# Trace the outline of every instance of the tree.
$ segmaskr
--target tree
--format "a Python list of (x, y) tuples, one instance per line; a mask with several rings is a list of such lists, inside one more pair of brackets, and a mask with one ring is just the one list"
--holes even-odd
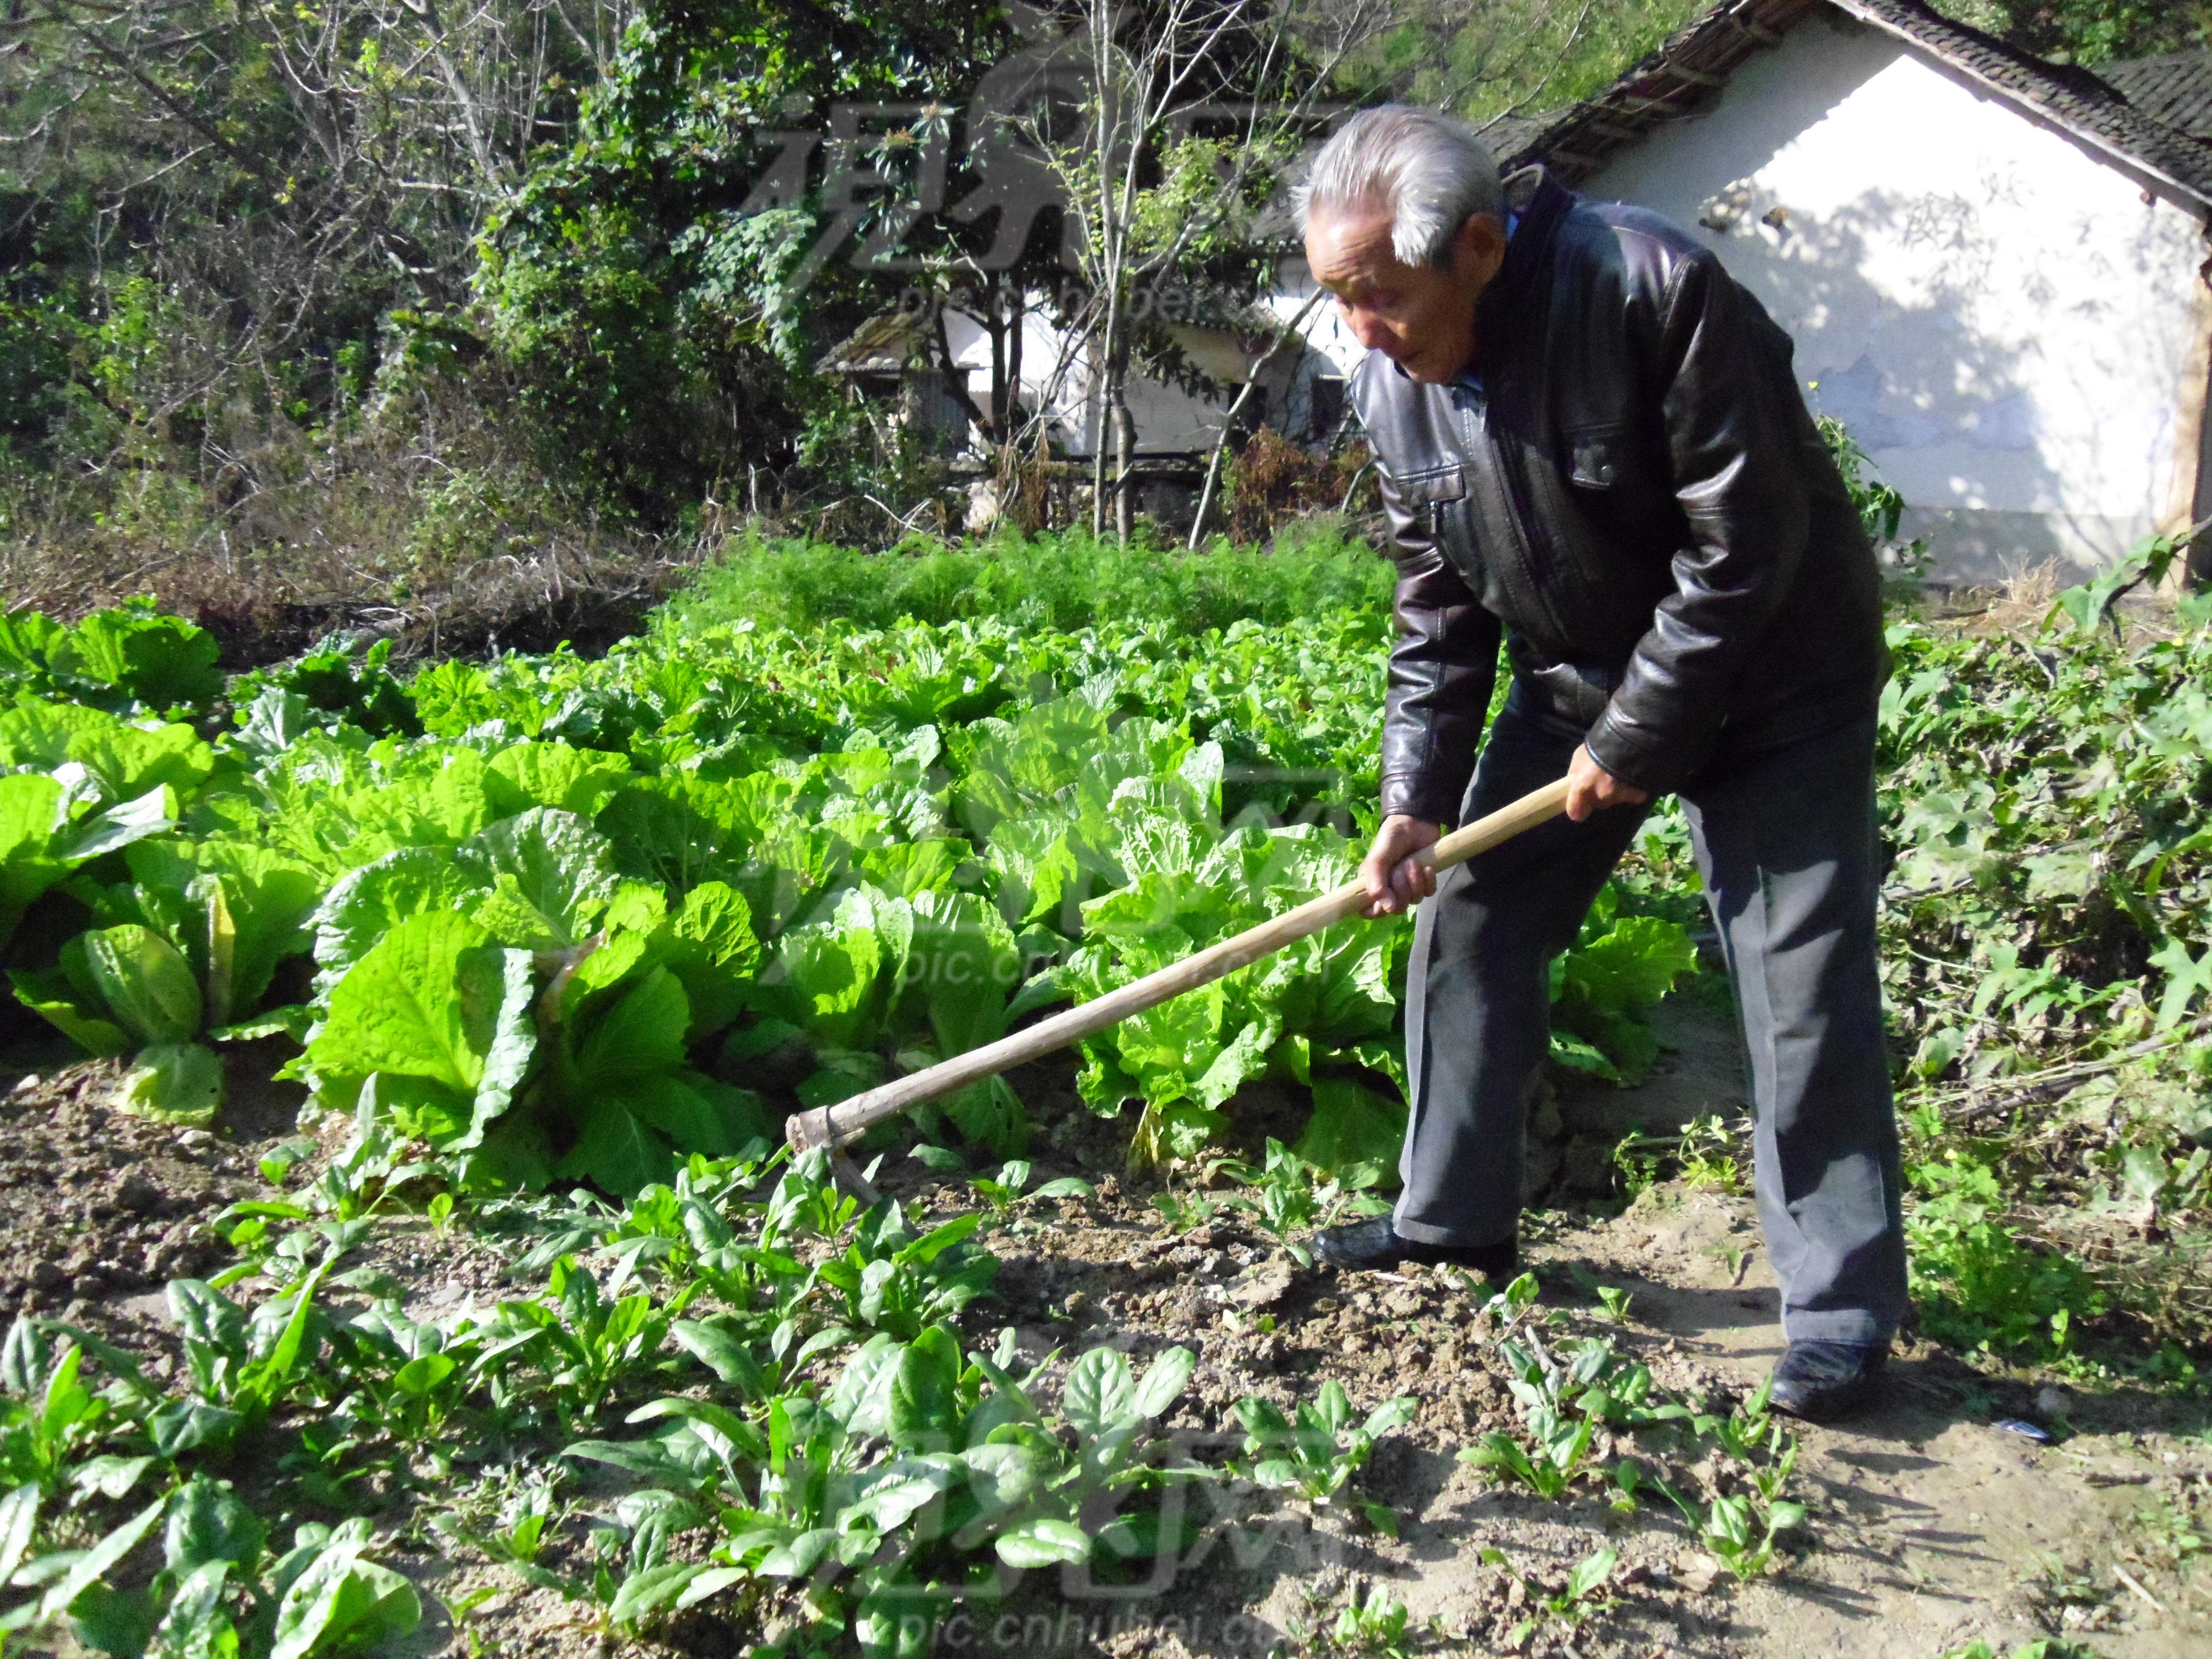
[[(1000, 49), (1003, 30), (989, 0), (956, 0), (924, 9), (856, 0), (695, 7), (655, 0), (635, 15), (601, 83), (586, 98), (575, 143), (536, 164), (486, 228), (476, 285), (495, 344), (526, 370), (534, 404), (568, 453), (641, 514), (696, 497), (721, 472), (791, 447), (805, 414), (824, 408), (803, 355), (825, 332), (854, 325), (881, 289), (831, 257), (863, 231), (863, 252), (896, 235), (881, 222), (915, 167), (940, 166), (942, 128), (963, 88)], [(878, 132), (859, 125), (868, 109), (902, 112), (904, 125)], [(816, 112), (836, 117), (825, 143)], [(824, 162), (818, 185), (809, 169), (818, 150)]]
[(2156, 55), (2212, 44), (2212, 4), (2206, 0), (1935, 0), (1939, 9), (2044, 58), (2091, 68), (2106, 61)]
[(1138, 434), (1127, 395), (1131, 374), (1148, 343), (1169, 375), (1181, 368), (1142, 297), (1171, 278), (1249, 294), (1266, 281), (1275, 261), (1261, 222), (1287, 163), (1324, 131), (1333, 112), (1324, 101), (1339, 68), (1387, 19), (1386, 0), (1353, 0), (1334, 6), (1264, 5), (1258, 0), (1161, 0), (1148, 7), (1082, 0), (1068, 9), (1060, 60), (1073, 68), (1081, 96), (1073, 111), (1059, 101), (1010, 114), (1007, 123), (1059, 183), (1074, 232), (1066, 245), (1082, 278), (1084, 295), (1066, 319), (1093, 409), (1093, 529), (1103, 534), (1110, 501), (1120, 533), (1128, 534), (1133, 498), (1129, 489)]
[(288, 439), (333, 422), (368, 392), (387, 315), (446, 311), (463, 299), (484, 211), (538, 146), (563, 135), (612, 23), (602, 0), (482, 0), (456, 17), (429, 0), (331, 0), (311, 8), (265, 0), (24, 0), (0, 21), (0, 179), (8, 292), (0, 311), (0, 432), (16, 453), (92, 475), (192, 473), (232, 519), (298, 459)]
[[(1129, 522), (1133, 374), (1224, 394), (1176, 344), (1183, 322), (1274, 340), (1254, 307), (1287, 242), (1283, 172), (1332, 119), (1331, 98), (1523, 95), (1565, 49), (1690, 0), (1590, 0), (1565, 27), (1537, 0), (950, 0), (927, 8), (850, 0), (15, 0), (0, 24), (0, 518), (72, 531), (116, 525), (115, 501), (136, 491), (133, 521), (240, 550), (325, 544), (339, 488), (360, 506), (359, 534), (409, 544), (453, 489), (486, 490), (556, 516), (658, 530), (684, 522), (716, 486), (768, 468), (819, 499), (869, 483), (855, 412), (814, 362), (899, 294), (927, 314), (946, 388), (1007, 472), (1043, 459), (1047, 416), (1080, 387), (1096, 412), (1094, 521)], [(945, 322), (965, 313), (990, 340), (989, 392), (955, 368)], [(1057, 362), (1024, 362), (1024, 321), (1042, 307), (1071, 344)], [(493, 512), (475, 546), (506, 548), (515, 520)], [(915, 469), (916, 491), (942, 483), (941, 456)]]

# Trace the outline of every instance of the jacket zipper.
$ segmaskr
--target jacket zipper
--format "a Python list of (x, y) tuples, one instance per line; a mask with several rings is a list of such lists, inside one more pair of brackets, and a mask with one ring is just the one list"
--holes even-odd
[[(1492, 473), (1502, 487), (1510, 518), (1511, 538), (1526, 556), (1525, 596), (1562, 647), (1561, 660), (1565, 660), (1565, 632), (1541, 584), (1552, 564), (1550, 540), (1535, 525), (1534, 514), (1526, 494), (1525, 483), (1490, 432), (1486, 412), (1487, 392), (1473, 400), (1462, 414), (1462, 441), (1470, 462), (1478, 446), (1488, 458)], [(1510, 588), (1510, 558), (1499, 575)], [(1483, 410), (1478, 429), (1477, 407)]]

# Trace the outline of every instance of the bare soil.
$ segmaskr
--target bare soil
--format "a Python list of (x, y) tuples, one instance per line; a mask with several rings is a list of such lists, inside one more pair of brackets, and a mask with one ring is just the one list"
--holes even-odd
[[(1040, 1122), (1036, 1177), (1085, 1173), (1098, 1196), (1034, 1205), (991, 1239), (1004, 1264), (996, 1296), (969, 1310), (978, 1346), (1012, 1323), (1027, 1363), (1112, 1343), (1136, 1359), (1180, 1344), (1200, 1361), (1173, 1429), (1218, 1450), (1232, 1404), (1255, 1393), (1289, 1407), (1336, 1378), (1363, 1413), (1400, 1394), (1419, 1402), (1413, 1423), (1383, 1441), (1344, 1504), (1318, 1511), (1199, 1492), (1206, 1540), (1161, 1583), (1112, 1593), (1033, 1572), (1009, 1601), (964, 1609), (938, 1634), (939, 1651), (1217, 1655), (1318, 1651), (1347, 1594), (1384, 1584), (1414, 1615), (1417, 1651), (1495, 1653), (1576, 1564), (1602, 1546), (1619, 1552), (1609, 1606), (1577, 1626), (1544, 1619), (1520, 1650), (1586, 1656), (1685, 1653), (1733, 1659), (1810, 1652), (1932, 1659), (1982, 1638), (2001, 1653), (2038, 1635), (2064, 1634), (2106, 1656), (2181, 1659), (2212, 1651), (2212, 1569), (2179, 1562), (2145, 1516), (2212, 1489), (2212, 1407), (2130, 1388), (2069, 1394), (2038, 1376), (1975, 1367), (1923, 1340), (1900, 1347), (1873, 1408), (1847, 1426), (1802, 1426), (1796, 1489), (1810, 1512), (1772, 1576), (1741, 1583), (1709, 1556), (1662, 1498), (1619, 1513), (1589, 1484), (1556, 1503), (1499, 1486), (1454, 1455), (1483, 1432), (1517, 1425), (1480, 1295), (1449, 1273), (1333, 1274), (1300, 1267), (1273, 1237), (1231, 1212), (1178, 1237), (1151, 1203), (1158, 1188), (1119, 1172), (1124, 1129), (1081, 1112), (1065, 1064), (1032, 1067), (1016, 1082)], [(1780, 1349), (1775, 1292), (1747, 1196), (1662, 1182), (1624, 1209), (1603, 1200), (1606, 1151), (1630, 1127), (1674, 1128), (1697, 1114), (1741, 1110), (1734, 1039), (1717, 1012), (1678, 999), (1667, 1019), (1674, 1050), (1642, 1089), (1571, 1088), (1540, 1113), (1524, 1254), (1542, 1284), (1549, 1343), (1601, 1334), (1650, 1364), (1661, 1386), (1721, 1407), (1753, 1390)], [(204, 1225), (223, 1204), (260, 1189), (256, 1160), (292, 1130), (285, 1091), (244, 1086), (214, 1132), (178, 1132), (122, 1116), (100, 1103), (112, 1073), (85, 1066), (21, 1084), (0, 1103), (0, 1304), (67, 1316), (159, 1360), (168, 1342), (158, 1290), (167, 1276), (211, 1271), (228, 1254)], [(416, 1523), (422, 1494), (386, 1494), (393, 1561), (448, 1603), (489, 1589), (459, 1632), (434, 1602), (411, 1651), (562, 1656), (608, 1651), (589, 1612), (444, 1544)], [(400, 1220), (380, 1231), (367, 1257), (405, 1284), (417, 1313), (513, 1295), (514, 1243)], [(709, 1604), (636, 1646), (720, 1657), (760, 1638)], [(1708, 1449), (1663, 1433), (1617, 1444), (1687, 1492), (1707, 1489), (1716, 1471)], [(909, 1160), (885, 1158), (881, 1184), (937, 1218), (973, 1206), (969, 1191)], [(1255, 1140), (1289, 1111), (1260, 1091), (1236, 1118)], [(1360, 1512), (1371, 1501), (1395, 1512), (1399, 1537), (1377, 1530)], [(1630, 1293), (1625, 1322), (1605, 1317), (1599, 1286)], [(2043, 1426), (2048, 1444), (1998, 1425), (2008, 1419)], [(580, 1532), (546, 1558), (581, 1559)]]
[(564, 645), (591, 656), (640, 631), (653, 609), (696, 575), (706, 544), (614, 532), (556, 531), (531, 537), (526, 545), (450, 567), (416, 568), (396, 550), (343, 550), (293, 545), (229, 562), (213, 559), (200, 549), (148, 548), (124, 538), (95, 535), (32, 547), (0, 545), (0, 584), (14, 609), (39, 609), (64, 622), (143, 594), (215, 635), (226, 672), (282, 663), (333, 633), (349, 634), (364, 644), (390, 638), (398, 660), (552, 652)]
[(0, 1315), (34, 1312), (66, 1320), (139, 1349), (149, 1340), (148, 1303), (173, 1278), (200, 1276), (228, 1258), (228, 1251), (207, 1228), (208, 1219), (234, 1200), (263, 1195), (258, 1159), (291, 1128), (301, 1091), (268, 1083), (268, 1057), (247, 1054), (233, 1061), (231, 1103), (212, 1128), (181, 1128), (132, 1116), (107, 1106), (122, 1067), (112, 1061), (71, 1066), (52, 1077), (0, 1072)]

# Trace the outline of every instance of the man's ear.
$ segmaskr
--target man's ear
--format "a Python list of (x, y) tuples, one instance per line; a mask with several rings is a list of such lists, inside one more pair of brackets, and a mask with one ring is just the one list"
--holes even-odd
[(1492, 215), (1477, 213), (1464, 220), (1455, 234), (1452, 247), (1452, 274), (1472, 280), (1477, 287), (1486, 286), (1503, 265), (1506, 246), (1506, 233), (1503, 222)]

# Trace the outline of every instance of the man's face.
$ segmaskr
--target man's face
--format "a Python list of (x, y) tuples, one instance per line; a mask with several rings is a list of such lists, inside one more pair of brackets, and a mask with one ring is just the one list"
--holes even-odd
[(1468, 218), (1455, 235), (1449, 269), (1402, 264), (1392, 248), (1390, 218), (1386, 211), (1350, 206), (1310, 219), (1305, 241), (1308, 262), (1316, 281), (1333, 294), (1344, 324), (1365, 348), (1381, 350), (1417, 382), (1449, 383), (1474, 356), (1476, 302), (1503, 263), (1505, 237), (1499, 222), (1484, 215)]

